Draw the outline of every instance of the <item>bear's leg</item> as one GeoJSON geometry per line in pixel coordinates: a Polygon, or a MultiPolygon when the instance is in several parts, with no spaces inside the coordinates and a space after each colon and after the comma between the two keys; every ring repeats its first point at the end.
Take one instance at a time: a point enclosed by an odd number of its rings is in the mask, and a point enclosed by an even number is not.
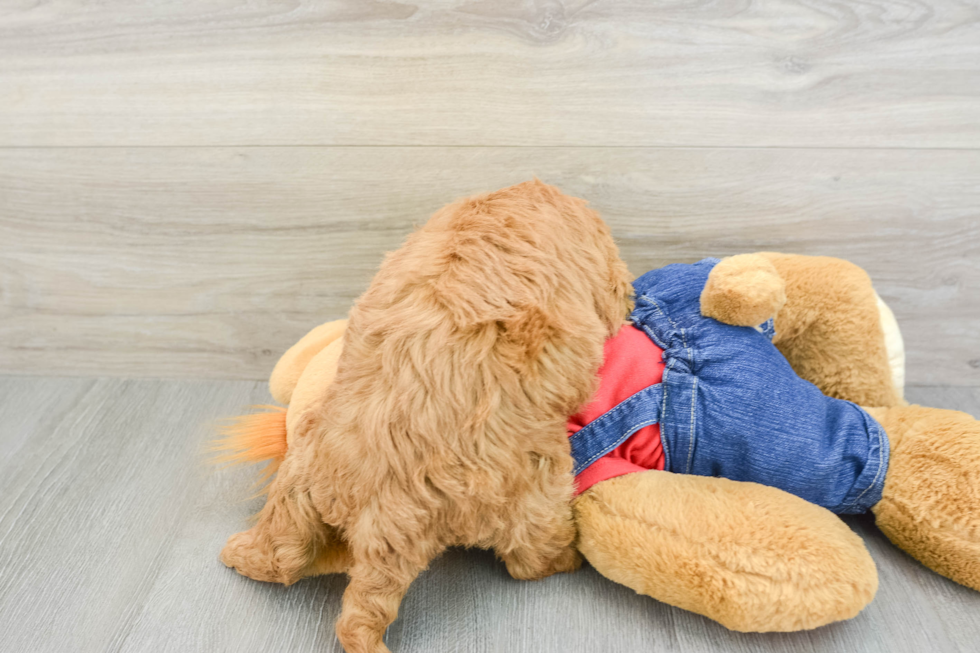
{"type": "Polygon", "coordinates": [[[889,356],[878,297],[866,272],[852,263],[837,258],[763,253],[775,267],[785,282],[786,302],[775,319],[776,334],[773,341],[799,376],[815,384],[826,395],[868,406],[902,406],[901,389],[896,387],[889,356]]]}
{"type": "Polygon", "coordinates": [[[283,404],[290,404],[292,400],[292,393],[297,383],[312,359],[330,344],[342,337],[347,325],[347,319],[340,319],[317,326],[305,335],[282,355],[276,365],[270,377],[269,386],[271,394],[276,401],[283,404]]]}
{"type": "Polygon", "coordinates": [[[866,409],[887,431],[891,445],[891,455],[882,500],[872,508],[878,526],[892,542],[934,571],[961,584],[980,591],[980,422],[963,412],[912,406],[902,406],[883,409],[866,409]]]}
{"type": "Polygon", "coordinates": [[[574,505],[579,532],[579,549],[602,575],[666,603],[707,616],[733,630],[752,632],[805,630],[856,616],[872,599],[878,584],[875,565],[861,540],[832,512],[775,488],[718,478],[675,474],[662,471],[648,471],[629,474],[598,483],[576,499],[574,505]]]}

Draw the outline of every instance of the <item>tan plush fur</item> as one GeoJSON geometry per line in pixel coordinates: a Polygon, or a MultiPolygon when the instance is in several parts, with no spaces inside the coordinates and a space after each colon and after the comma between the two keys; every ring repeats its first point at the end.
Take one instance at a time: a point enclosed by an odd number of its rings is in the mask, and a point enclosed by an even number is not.
{"type": "Polygon", "coordinates": [[[291,404],[293,390],[299,380],[299,376],[307,367],[311,359],[319,352],[330,343],[338,339],[345,329],[347,324],[347,320],[336,320],[315,327],[282,355],[271,374],[269,383],[270,391],[274,399],[283,404],[291,404]]]}
{"type": "Polygon", "coordinates": [[[774,488],[716,478],[648,471],[626,475],[598,483],[575,500],[575,512],[580,531],[579,548],[597,570],[610,579],[665,602],[709,617],[735,631],[787,631],[807,629],[855,616],[873,597],[877,588],[876,568],[861,539],[830,511],[774,488]]]}
{"type": "MultiPolygon", "coordinates": [[[[320,410],[335,376],[347,320],[338,320],[315,328],[290,349],[277,363],[270,389],[276,397],[289,396],[289,407],[261,406],[267,411],[233,418],[230,424],[219,429],[224,437],[216,442],[212,449],[220,454],[215,462],[237,464],[268,462],[259,481],[260,486],[278,470],[298,429],[305,426],[302,420],[310,414],[320,410]]],[[[346,572],[351,562],[348,549],[336,528],[324,526],[313,561],[303,570],[303,576],[346,572]]],[[[269,489],[265,486],[262,495],[269,489]]]]}
{"type": "Polygon", "coordinates": [[[351,554],[350,578],[337,628],[338,637],[349,653],[387,650],[381,639],[411,581],[444,547],[458,544],[494,548],[516,578],[536,578],[577,567],[570,502],[572,482],[566,419],[591,397],[605,339],[617,331],[631,310],[629,276],[606,226],[585,204],[537,181],[455,203],[441,210],[400,249],[387,257],[371,286],[352,309],[336,376],[320,409],[304,414],[254,528],[231,537],[222,555],[225,562],[251,578],[289,583],[313,571],[318,556],[341,533],[351,554]]]}
{"type": "Polygon", "coordinates": [[[785,281],[787,301],[776,317],[774,343],[787,359],[798,375],[818,386],[825,394],[867,406],[896,406],[904,403],[894,385],[875,292],[867,273],[859,267],[842,259],[770,253],[762,253],[773,265],[785,281]]]}
{"type": "MultiPolygon", "coordinates": [[[[343,347],[343,339],[339,333],[337,338],[331,341],[321,341],[322,349],[311,358],[298,378],[295,387],[291,393],[291,398],[286,415],[287,443],[291,443],[301,428],[306,415],[320,412],[328,396],[326,390],[332,384],[337,372],[337,366],[343,347]]],[[[297,367],[302,361],[296,361],[297,367]]]]}
{"type": "MultiPolygon", "coordinates": [[[[861,541],[834,514],[778,490],[754,484],[652,471],[623,476],[597,484],[574,502],[580,549],[599,572],[642,593],[707,616],[739,631],[779,631],[805,629],[853,616],[873,598],[877,584],[875,567],[861,541]]],[[[892,403],[891,408],[869,408],[890,435],[892,454],[883,500],[874,508],[878,523],[892,541],[941,574],[980,590],[980,424],[967,414],[903,405],[894,392],[887,357],[878,356],[884,336],[874,328],[877,301],[867,276],[850,264],[834,259],[767,254],[732,257],[717,265],[701,298],[705,312],[718,319],[751,326],[775,314],[781,351],[823,391],[845,399],[892,403]],[[780,309],[782,288],[787,290],[787,303],[780,309]],[[860,365],[864,348],[872,355],[860,365]]],[[[410,491],[400,498],[380,478],[327,463],[321,458],[333,393],[326,390],[337,373],[341,333],[331,326],[329,338],[310,337],[292,350],[305,352],[278,364],[281,391],[290,393],[289,422],[279,413],[240,422],[255,431],[238,442],[268,453],[287,439],[305,452],[291,457],[301,472],[289,472],[290,484],[276,488],[263,512],[267,530],[233,536],[224,558],[254,577],[286,583],[304,575],[360,569],[367,581],[348,621],[339,624],[349,650],[381,650],[374,627],[395,615],[399,593],[419,563],[403,562],[402,586],[389,579],[396,572],[365,570],[363,560],[386,562],[412,546],[401,539],[419,532],[434,537],[436,551],[445,543],[475,541],[482,546],[496,546],[514,573],[513,557],[500,543],[505,537],[480,539],[481,528],[514,528],[525,538],[528,526],[507,521],[506,508],[494,513],[504,496],[497,494],[489,512],[458,524],[460,510],[432,479],[449,480],[471,506],[492,495],[464,484],[504,478],[495,467],[481,474],[473,457],[466,460],[474,473],[430,475],[423,456],[448,453],[463,462],[458,440],[447,446],[428,440],[408,446],[422,472],[398,467],[389,450],[379,463],[370,447],[358,449],[372,465],[384,464],[386,473],[423,485],[432,501],[418,502],[410,491]],[[430,508],[456,530],[411,530],[387,521],[392,537],[378,527],[359,563],[337,528],[320,523],[311,479],[325,468],[352,484],[374,483],[386,491],[385,501],[359,509],[404,520],[417,528],[430,508]]],[[[391,372],[404,374],[406,392],[417,382],[443,383],[446,368],[437,379],[421,370],[433,350],[422,349],[405,357],[391,351],[391,372]]],[[[518,440],[502,436],[499,444],[531,456],[532,433],[518,440]]],[[[539,483],[543,456],[536,467],[527,465],[516,474],[539,483]]],[[[553,461],[545,464],[547,479],[554,483],[554,470],[568,470],[553,461]]],[[[364,401],[381,398],[370,383],[360,396],[364,401]]],[[[509,460],[504,450],[490,457],[500,465],[509,460]]],[[[564,514],[562,504],[546,502],[545,508],[564,514]]],[[[374,332],[378,348],[385,332],[374,332]]],[[[471,396],[467,406],[484,406],[471,396]]],[[[414,424],[404,412],[397,418],[414,424]]]]}
{"type": "Polygon", "coordinates": [[[894,543],[933,570],[959,583],[980,591],[980,423],[967,413],[914,406],[868,409],[888,433],[892,447],[890,464],[882,499],[873,509],[877,525],[894,543]]]}
{"type": "Polygon", "coordinates": [[[745,254],[725,258],[713,268],[700,299],[702,314],[732,325],[756,327],[775,316],[786,303],[785,282],[769,260],[756,254],[745,254]]]}
{"type": "MultiPolygon", "coordinates": [[[[980,422],[965,413],[906,405],[894,386],[885,345],[877,297],[865,272],[855,265],[837,259],[765,253],[758,256],[772,262],[785,282],[788,303],[777,313],[775,342],[799,375],[812,381],[826,394],[863,404],[884,428],[892,445],[883,498],[873,509],[880,529],[898,546],[940,574],[980,591],[980,422]]],[[[744,277],[744,268],[752,266],[752,260],[740,257],[737,267],[721,262],[711,273],[726,276],[734,272],[744,277]]],[[[753,304],[759,290],[749,289],[746,302],[753,304]]],[[[728,302],[738,304],[737,289],[726,296],[728,302]]],[[[756,261],[760,269],[769,269],[761,260],[756,261]]]]}
{"type": "MultiPolygon", "coordinates": [[[[980,422],[965,413],[906,405],[895,388],[884,341],[878,299],[864,270],[839,259],[767,253],[760,255],[772,263],[786,283],[788,302],[777,314],[775,343],[800,375],[815,383],[826,394],[863,404],[887,432],[892,448],[882,501],[873,508],[878,526],[894,543],[937,572],[967,586],[980,590],[980,422]]],[[[768,283],[775,289],[778,285],[768,277],[769,267],[759,260],[754,265],[765,274],[752,274],[752,256],[728,258],[711,271],[725,278],[710,286],[724,297],[726,311],[716,311],[724,321],[738,319],[739,279],[768,283]]],[[[746,283],[745,304],[754,307],[763,291],[746,283]]],[[[708,306],[722,305],[722,301],[708,297],[708,306]]]]}

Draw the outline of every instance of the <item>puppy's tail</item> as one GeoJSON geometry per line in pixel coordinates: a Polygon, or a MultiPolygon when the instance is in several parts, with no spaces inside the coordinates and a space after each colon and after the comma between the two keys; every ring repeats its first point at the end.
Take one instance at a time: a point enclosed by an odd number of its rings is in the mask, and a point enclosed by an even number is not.
{"type": "Polygon", "coordinates": [[[286,408],[272,405],[252,406],[264,411],[231,418],[217,428],[222,437],[212,442],[209,451],[214,454],[213,463],[227,465],[254,464],[269,461],[264,469],[258,484],[263,484],[276,472],[287,452],[286,408]]]}

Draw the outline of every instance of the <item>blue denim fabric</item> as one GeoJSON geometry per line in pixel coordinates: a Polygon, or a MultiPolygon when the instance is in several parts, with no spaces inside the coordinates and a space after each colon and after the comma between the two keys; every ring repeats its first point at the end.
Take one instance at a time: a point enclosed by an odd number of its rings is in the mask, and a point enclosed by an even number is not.
{"type": "Polygon", "coordinates": [[[645,274],[635,281],[636,305],[631,321],[664,350],[665,369],[662,383],[643,390],[584,427],[570,439],[577,474],[645,425],[659,422],[666,471],[747,481],[777,487],[837,513],[863,513],[880,500],[889,458],[889,442],[881,426],[857,404],[824,396],[814,385],[799,378],[771,342],[773,331],[771,322],[760,330],[723,324],[700,314],[700,294],[717,259],[707,259],[691,265],[671,265],[645,274]]]}
{"type": "Polygon", "coordinates": [[[575,463],[572,474],[577,475],[598,459],[616,448],[632,435],[642,428],[659,422],[663,397],[663,383],[648,386],[648,387],[636,393],[582,428],[570,438],[572,454],[575,463]]]}

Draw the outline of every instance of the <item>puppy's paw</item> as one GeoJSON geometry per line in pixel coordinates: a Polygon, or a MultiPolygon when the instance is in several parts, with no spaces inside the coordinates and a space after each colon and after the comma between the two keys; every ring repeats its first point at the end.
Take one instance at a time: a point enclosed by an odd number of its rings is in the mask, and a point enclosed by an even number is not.
{"type": "Polygon", "coordinates": [[[336,630],[337,636],[344,650],[351,653],[392,653],[383,641],[384,629],[377,630],[357,621],[356,618],[348,618],[342,614],[336,624],[336,630]]]}
{"type": "Polygon", "coordinates": [[[576,548],[570,546],[563,550],[561,554],[553,560],[547,575],[558,573],[570,573],[578,570],[581,566],[583,561],[583,557],[576,548]]]}
{"type": "Polygon", "coordinates": [[[525,557],[513,556],[503,556],[509,575],[518,580],[539,580],[557,573],[567,573],[577,570],[581,565],[583,560],[581,554],[573,547],[569,546],[563,549],[559,555],[549,560],[541,559],[530,560],[525,557]]]}
{"type": "Polygon", "coordinates": [[[254,580],[279,583],[289,585],[299,579],[283,572],[276,563],[272,544],[267,539],[256,534],[253,529],[232,535],[227,542],[220,555],[221,561],[227,566],[233,568],[239,573],[254,580]]]}

